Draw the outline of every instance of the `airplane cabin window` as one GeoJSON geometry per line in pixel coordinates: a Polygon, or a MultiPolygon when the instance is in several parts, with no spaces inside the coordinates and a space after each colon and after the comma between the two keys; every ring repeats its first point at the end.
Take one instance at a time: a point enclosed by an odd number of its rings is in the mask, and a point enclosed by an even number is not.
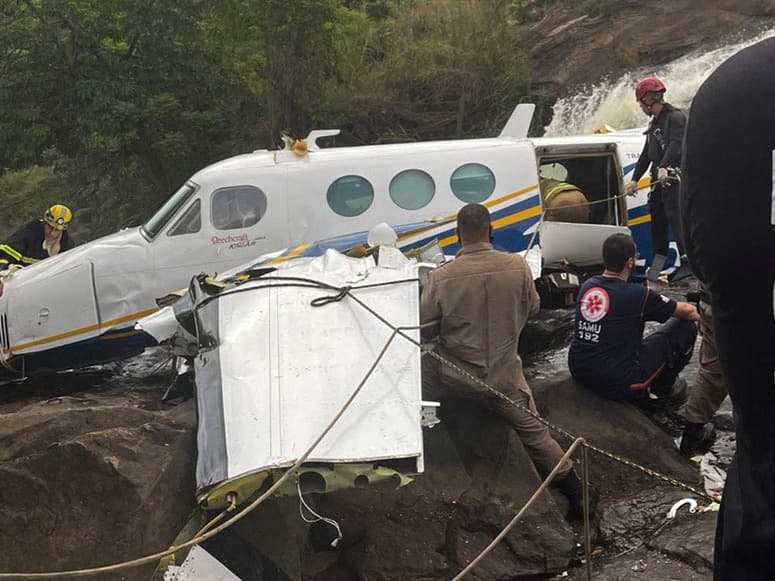
{"type": "Polygon", "coordinates": [[[175,236],[200,232],[201,226],[201,202],[198,198],[183,214],[177,222],[172,226],[168,232],[168,236],[175,236]]]}
{"type": "Polygon", "coordinates": [[[390,183],[389,188],[390,196],[394,203],[400,207],[407,210],[417,210],[427,205],[433,198],[435,191],[435,183],[432,177],[427,173],[421,170],[415,169],[410,169],[401,172],[394,176],[390,183]]]}
{"type": "Polygon", "coordinates": [[[267,197],[260,189],[253,186],[236,186],[217,190],[212,194],[211,209],[211,222],[216,229],[222,230],[241,229],[248,228],[256,224],[264,215],[267,209],[267,197]]]}
{"type": "Polygon", "coordinates": [[[489,198],[495,188],[495,177],[492,171],[484,165],[476,163],[470,163],[458,167],[453,173],[450,179],[450,186],[455,196],[462,201],[466,203],[480,203],[489,198]]]}
{"type": "Polygon", "coordinates": [[[330,208],[339,215],[346,217],[355,217],[365,212],[372,204],[374,197],[374,191],[370,182],[362,177],[354,175],[349,175],[336,179],[329,187],[327,193],[327,201],[330,208]]]}

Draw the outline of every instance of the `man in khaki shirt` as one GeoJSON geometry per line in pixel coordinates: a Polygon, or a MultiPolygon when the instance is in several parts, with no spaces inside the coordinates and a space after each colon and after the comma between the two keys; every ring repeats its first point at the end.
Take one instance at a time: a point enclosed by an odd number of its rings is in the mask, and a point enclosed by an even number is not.
{"type": "MultiPolygon", "coordinates": [[[[520,335],[528,317],[539,312],[540,302],[527,262],[520,256],[494,250],[490,241],[492,231],[489,211],[481,204],[468,204],[459,211],[457,219],[461,249],[454,260],[439,267],[431,273],[423,291],[421,305],[422,324],[436,322],[422,331],[425,340],[438,337],[438,354],[535,413],[537,408],[523,373],[522,362],[517,350],[520,335]]],[[[516,431],[540,474],[544,477],[556,466],[564,452],[543,424],[526,412],[513,405],[428,355],[423,356],[423,387],[426,397],[471,399],[495,412],[516,431]]],[[[581,486],[571,461],[566,460],[555,482],[569,499],[574,512],[581,507],[581,486]]]]}

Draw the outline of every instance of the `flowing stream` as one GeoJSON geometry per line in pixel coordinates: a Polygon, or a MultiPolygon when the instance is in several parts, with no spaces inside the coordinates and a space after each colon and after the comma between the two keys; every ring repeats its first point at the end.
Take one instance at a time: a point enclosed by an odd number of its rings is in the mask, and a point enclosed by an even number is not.
{"type": "Polygon", "coordinates": [[[605,124],[617,129],[625,129],[644,126],[647,120],[634,99],[634,88],[640,78],[650,75],[655,75],[662,79],[667,87],[666,99],[675,106],[688,111],[692,98],[702,83],[722,62],[741,49],[760,41],[775,36],[775,26],[771,26],[752,38],[735,41],[712,50],[695,51],[657,68],[649,67],[631,71],[615,79],[606,79],[585,88],[573,95],[560,99],[554,104],[552,121],[545,129],[545,136],[558,136],[591,133],[605,124]]]}

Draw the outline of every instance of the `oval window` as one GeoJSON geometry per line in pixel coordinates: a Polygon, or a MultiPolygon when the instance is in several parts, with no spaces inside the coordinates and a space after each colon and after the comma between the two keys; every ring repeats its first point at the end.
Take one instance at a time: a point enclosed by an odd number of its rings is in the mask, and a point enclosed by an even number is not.
{"type": "Polygon", "coordinates": [[[372,204],[374,197],[374,193],[373,188],[369,181],[362,177],[354,175],[349,175],[336,179],[329,187],[327,193],[327,198],[328,204],[333,211],[341,216],[350,217],[358,216],[367,210],[372,204]]]}
{"type": "Polygon", "coordinates": [[[461,166],[454,171],[450,179],[450,186],[455,196],[465,203],[479,203],[487,199],[493,192],[495,188],[495,177],[491,170],[482,164],[474,163],[470,163],[461,166]]]}
{"type": "Polygon", "coordinates": [[[390,196],[394,203],[400,207],[407,210],[417,210],[427,205],[433,198],[435,191],[435,182],[429,174],[421,170],[414,169],[410,169],[401,172],[394,176],[390,183],[389,188],[390,196]]]}

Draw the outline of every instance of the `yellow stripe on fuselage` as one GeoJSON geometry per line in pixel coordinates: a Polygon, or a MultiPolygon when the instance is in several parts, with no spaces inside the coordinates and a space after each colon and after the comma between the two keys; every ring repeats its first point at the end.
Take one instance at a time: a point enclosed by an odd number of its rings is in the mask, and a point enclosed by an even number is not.
{"type": "Polygon", "coordinates": [[[158,308],[152,308],[141,311],[137,313],[109,320],[101,324],[91,325],[49,337],[44,338],[13,346],[5,351],[19,351],[77,336],[95,331],[104,330],[122,323],[131,322],[156,312],[158,308]]]}
{"type": "Polygon", "coordinates": [[[647,214],[628,220],[628,227],[636,226],[641,224],[650,222],[651,218],[650,214],[647,214]]]}
{"type": "MultiPolygon", "coordinates": [[[[527,219],[541,215],[541,209],[539,205],[537,205],[511,215],[506,216],[493,221],[492,224],[493,230],[497,230],[527,219]]],[[[456,234],[440,240],[440,247],[445,247],[454,244],[458,242],[458,238],[456,234]]]]}
{"type": "Polygon", "coordinates": [[[305,243],[298,246],[288,253],[288,254],[274,258],[266,263],[268,265],[278,264],[286,261],[296,257],[308,249],[312,244],[310,243],[305,243]]]}
{"type": "MultiPolygon", "coordinates": [[[[438,227],[444,224],[456,221],[457,214],[453,214],[434,221],[434,223],[424,228],[405,233],[397,237],[399,241],[403,241],[409,238],[415,237],[438,227]]],[[[538,189],[538,185],[532,185],[525,188],[482,204],[489,209],[508,201],[521,196],[534,190],[538,189]]]]}

